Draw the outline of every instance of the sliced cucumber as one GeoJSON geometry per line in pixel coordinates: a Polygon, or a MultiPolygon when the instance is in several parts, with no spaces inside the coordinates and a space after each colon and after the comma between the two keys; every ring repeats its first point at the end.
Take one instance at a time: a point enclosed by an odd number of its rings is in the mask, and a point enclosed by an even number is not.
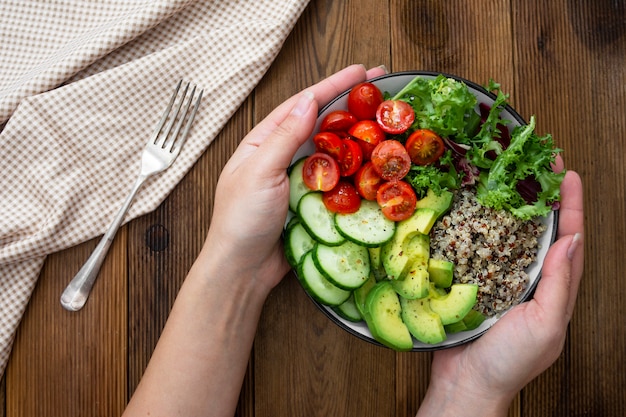
{"type": "Polygon", "coordinates": [[[290,187],[289,202],[289,208],[294,212],[298,211],[297,210],[298,203],[301,197],[311,191],[304,183],[302,174],[304,162],[306,158],[305,156],[297,161],[290,167],[289,174],[289,183],[290,187]]]}
{"type": "Polygon", "coordinates": [[[369,276],[370,270],[369,254],[367,248],[361,246],[349,241],[347,241],[338,246],[329,246],[318,243],[313,250],[313,258],[316,265],[322,274],[331,282],[338,287],[347,290],[352,290],[358,288],[365,283],[369,276]]]}
{"type": "Polygon", "coordinates": [[[382,212],[379,205],[374,201],[362,200],[360,207],[356,212],[352,213],[335,215],[335,224],[339,233],[348,239],[354,242],[367,247],[377,247],[392,239],[396,228],[395,222],[385,217],[382,212]]]}
{"type": "Polygon", "coordinates": [[[345,242],[345,238],[339,233],[335,226],[334,217],[334,213],[330,212],[325,206],[322,199],[322,194],[318,192],[311,192],[304,195],[298,203],[297,212],[302,224],[310,235],[317,241],[329,246],[334,246],[339,245],[345,242]]]}
{"type": "Polygon", "coordinates": [[[355,322],[359,322],[363,320],[362,316],[357,308],[354,297],[353,293],[346,301],[338,306],[332,308],[339,316],[349,321],[355,322]]]}
{"type": "Polygon", "coordinates": [[[303,257],[308,251],[312,250],[316,242],[307,232],[300,222],[296,222],[295,224],[290,224],[285,232],[285,254],[290,265],[294,268],[300,263],[303,257]]]}
{"type": "Polygon", "coordinates": [[[304,288],[311,297],[323,304],[330,306],[338,306],[345,302],[350,296],[352,292],[338,288],[326,279],[322,273],[317,268],[312,257],[312,251],[308,251],[299,266],[298,277],[304,288]]]}

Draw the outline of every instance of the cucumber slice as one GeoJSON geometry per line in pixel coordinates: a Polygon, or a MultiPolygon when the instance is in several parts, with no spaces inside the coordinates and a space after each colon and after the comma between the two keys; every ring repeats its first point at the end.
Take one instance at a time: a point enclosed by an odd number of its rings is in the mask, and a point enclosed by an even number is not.
{"type": "Polygon", "coordinates": [[[318,243],[313,250],[313,259],[320,272],[331,282],[338,287],[347,290],[352,290],[358,288],[365,283],[369,276],[370,272],[369,252],[366,248],[349,241],[347,241],[338,246],[329,246],[318,243]]]}
{"type": "Polygon", "coordinates": [[[304,195],[298,203],[297,212],[302,224],[310,235],[317,241],[329,246],[334,246],[339,245],[345,242],[345,238],[339,233],[335,226],[334,217],[334,213],[330,212],[325,206],[322,199],[322,193],[316,192],[311,192],[304,195]]]}
{"type": "Polygon", "coordinates": [[[354,322],[359,322],[363,320],[361,315],[355,303],[354,294],[352,294],[346,301],[338,306],[332,308],[339,316],[349,321],[354,322]]]}
{"type": "Polygon", "coordinates": [[[350,296],[352,292],[338,288],[326,279],[322,273],[317,268],[312,257],[312,251],[308,251],[299,266],[298,277],[303,287],[312,298],[325,305],[332,306],[338,306],[345,302],[350,296]]]}
{"type": "Polygon", "coordinates": [[[392,239],[396,228],[395,222],[385,217],[382,212],[379,205],[374,201],[362,200],[360,207],[356,212],[347,214],[335,214],[335,224],[339,233],[347,239],[364,246],[369,247],[377,247],[392,239]]]}
{"type": "Polygon", "coordinates": [[[290,225],[285,232],[285,242],[284,244],[286,257],[290,265],[294,268],[300,263],[303,257],[308,251],[312,250],[316,242],[306,231],[306,229],[298,221],[297,223],[290,225]]]}
{"type": "Polygon", "coordinates": [[[289,183],[290,187],[289,202],[289,208],[294,212],[298,211],[297,210],[298,203],[302,196],[312,191],[305,184],[303,180],[302,174],[304,163],[307,157],[303,157],[295,162],[290,168],[289,173],[289,183]]]}

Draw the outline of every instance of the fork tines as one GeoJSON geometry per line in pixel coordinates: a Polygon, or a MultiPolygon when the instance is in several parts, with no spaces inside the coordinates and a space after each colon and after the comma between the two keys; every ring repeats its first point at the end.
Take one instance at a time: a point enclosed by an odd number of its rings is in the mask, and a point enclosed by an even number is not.
{"type": "Polygon", "coordinates": [[[196,91],[196,87],[194,84],[188,98],[186,97],[191,83],[187,82],[179,99],[177,100],[183,81],[182,79],[178,83],[165,111],[156,128],[150,141],[156,145],[175,153],[179,151],[185,141],[202,98],[203,90],[200,91],[190,114],[188,113],[193,101],[196,91]],[[186,119],[186,123],[179,139],[178,135],[186,119]],[[175,105],[175,111],[171,111],[175,105]]]}

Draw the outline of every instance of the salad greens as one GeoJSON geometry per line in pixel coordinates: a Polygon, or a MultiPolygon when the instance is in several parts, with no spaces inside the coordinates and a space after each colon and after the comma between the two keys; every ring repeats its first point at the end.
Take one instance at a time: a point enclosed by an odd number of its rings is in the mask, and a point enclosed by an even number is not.
{"type": "Polygon", "coordinates": [[[430,187],[437,194],[446,189],[453,190],[465,185],[476,185],[478,200],[482,205],[496,209],[506,209],[519,218],[526,220],[536,216],[546,216],[560,200],[560,188],[565,172],[554,173],[551,167],[561,150],[556,147],[551,135],[538,136],[535,132],[535,118],[531,117],[528,125],[515,127],[510,134],[506,126],[508,121],[500,117],[509,97],[501,91],[499,84],[491,81],[486,88],[497,96],[490,108],[479,104],[480,111],[476,110],[477,100],[465,83],[442,75],[430,79],[418,76],[392,98],[407,101],[414,108],[416,116],[414,127],[431,129],[441,136],[449,149],[435,166],[413,166],[406,178],[421,195],[430,187]]]}

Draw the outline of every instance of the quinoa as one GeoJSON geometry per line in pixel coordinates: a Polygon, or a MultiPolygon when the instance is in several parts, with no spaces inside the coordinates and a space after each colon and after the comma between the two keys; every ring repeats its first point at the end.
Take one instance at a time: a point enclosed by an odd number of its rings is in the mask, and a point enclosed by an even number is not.
{"type": "Polygon", "coordinates": [[[436,259],[445,259],[454,263],[454,282],[478,284],[477,310],[488,317],[499,315],[518,303],[529,282],[529,277],[525,270],[536,258],[539,237],[547,228],[537,219],[523,221],[504,210],[495,210],[481,206],[477,201],[474,189],[462,189],[456,193],[451,210],[433,227],[430,238],[431,256],[436,259]]]}

